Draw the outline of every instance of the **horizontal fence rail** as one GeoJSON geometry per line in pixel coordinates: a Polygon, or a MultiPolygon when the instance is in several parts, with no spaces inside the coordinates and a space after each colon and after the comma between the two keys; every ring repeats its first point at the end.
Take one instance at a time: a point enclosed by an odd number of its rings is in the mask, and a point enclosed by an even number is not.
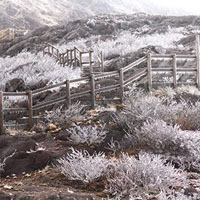
{"type": "MultiPolygon", "coordinates": [[[[75,47],[72,49],[67,49],[64,53],[60,53],[59,49],[48,43],[43,49],[43,55],[47,54],[55,58],[59,64],[65,67],[65,65],[72,67],[79,67],[84,73],[84,70],[88,69],[89,71],[89,73],[93,73],[95,68],[94,66],[95,62],[93,56],[94,58],[94,52],[90,50],[91,51],[82,51],[75,47]]],[[[102,51],[99,50],[101,49],[97,49],[97,67],[102,73],[104,70],[104,66],[103,55],[102,51]]]]}
{"type": "MultiPolygon", "coordinates": [[[[115,71],[110,72],[94,73],[90,73],[88,76],[77,79],[64,81],[64,82],[42,88],[36,90],[23,92],[4,92],[0,91],[0,134],[4,132],[5,125],[4,124],[4,114],[14,112],[23,112],[27,114],[27,123],[26,127],[32,128],[34,124],[34,112],[45,108],[63,103],[69,106],[73,105],[71,100],[84,97],[89,97],[88,101],[90,102],[92,107],[95,107],[97,102],[100,100],[96,99],[97,94],[113,90],[119,90],[119,99],[122,103],[123,101],[125,87],[140,79],[146,78],[148,85],[149,90],[151,90],[153,86],[153,74],[160,73],[168,73],[173,77],[173,82],[171,83],[166,82],[165,85],[172,85],[175,87],[180,84],[197,85],[200,90],[200,39],[198,34],[196,40],[196,55],[161,55],[157,54],[155,55],[149,54],[139,59],[125,67],[115,71]],[[35,97],[41,93],[46,92],[50,90],[54,90],[56,88],[62,88],[63,93],[63,97],[58,97],[41,102],[37,103],[33,101],[35,97]],[[10,97],[25,97],[26,108],[4,108],[4,101],[10,97]],[[195,82],[178,82],[177,77],[178,73],[193,73],[197,76],[195,82]],[[176,66],[179,59],[195,59],[195,66],[185,68],[176,66]],[[154,67],[154,61],[158,59],[167,59],[172,59],[171,67],[154,67]],[[72,84],[82,82],[89,86],[86,91],[82,91],[74,93],[72,89],[72,84]],[[113,84],[105,86],[101,86],[99,83],[101,79],[110,79],[114,80],[113,84]]],[[[81,62],[81,55],[89,53],[87,52],[82,52],[78,49],[74,47],[74,50],[68,50],[64,58],[69,62],[73,61],[78,63],[81,62]]],[[[64,55],[59,53],[58,49],[49,44],[48,44],[47,48],[43,50],[57,57],[64,55]]],[[[161,82],[154,82],[155,85],[161,85],[161,82]]]]}

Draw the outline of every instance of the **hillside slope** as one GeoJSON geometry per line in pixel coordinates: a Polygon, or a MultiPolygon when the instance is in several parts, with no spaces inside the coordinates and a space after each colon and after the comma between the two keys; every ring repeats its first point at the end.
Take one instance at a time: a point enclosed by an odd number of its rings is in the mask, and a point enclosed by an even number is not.
{"type": "Polygon", "coordinates": [[[58,25],[63,23],[69,21],[76,19],[81,19],[86,17],[95,15],[100,14],[130,14],[135,13],[142,12],[150,14],[173,15],[180,15],[189,14],[189,12],[181,9],[182,8],[170,8],[166,6],[161,6],[155,3],[154,0],[95,0],[39,0],[35,1],[29,0],[24,1],[22,0],[0,0],[0,29],[8,28],[25,29],[34,29],[42,25],[58,25]]]}

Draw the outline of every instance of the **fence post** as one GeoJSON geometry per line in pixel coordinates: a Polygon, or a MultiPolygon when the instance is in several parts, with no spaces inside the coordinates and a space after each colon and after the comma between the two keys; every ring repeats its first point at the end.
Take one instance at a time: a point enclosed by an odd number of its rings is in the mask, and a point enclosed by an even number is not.
{"type": "Polygon", "coordinates": [[[71,98],[70,85],[70,80],[67,80],[66,83],[66,93],[67,105],[68,107],[71,106],[71,98]]]}
{"type": "Polygon", "coordinates": [[[200,90],[200,35],[196,35],[196,56],[197,70],[197,85],[200,90]]]}
{"type": "Polygon", "coordinates": [[[67,55],[66,62],[68,66],[69,63],[69,50],[67,48],[67,55]]]}
{"type": "Polygon", "coordinates": [[[33,104],[32,91],[28,91],[28,124],[29,128],[32,128],[33,126],[33,104]]]}
{"type": "Polygon", "coordinates": [[[93,73],[93,69],[92,60],[92,55],[93,51],[90,50],[89,53],[89,57],[90,69],[90,73],[93,73]]]}
{"type": "Polygon", "coordinates": [[[74,47],[74,66],[76,69],[77,65],[77,58],[76,47],[74,47]]]}
{"type": "Polygon", "coordinates": [[[176,54],[174,54],[173,57],[173,85],[175,89],[177,86],[177,65],[176,54]]]}
{"type": "Polygon", "coordinates": [[[93,73],[90,75],[90,80],[91,94],[91,104],[92,108],[95,108],[96,104],[96,100],[95,87],[95,77],[93,73]]]}
{"type": "Polygon", "coordinates": [[[119,76],[120,80],[119,78],[120,86],[120,98],[122,103],[123,103],[124,89],[124,74],[123,69],[120,69],[119,72],[119,76]]]}
{"type": "Polygon", "coordinates": [[[82,55],[83,55],[81,51],[80,54],[80,68],[83,73],[83,68],[82,61],[83,63],[82,55]]]}
{"type": "Polygon", "coordinates": [[[72,66],[73,60],[73,52],[72,51],[74,50],[70,50],[70,66],[72,66]]]}
{"type": "Polygon", "coordinates": [[[3,93],[4,92],[0,91],[0,135],[4,134],[4,120],[3,105],[3,93]]]}
{"type": "Polygon", "coordinates": [[[151,58],[151,54],[148,54],[147,64],[148,72],[148,88],[150,92],[152,89],[152,65],[151,58]]]}
{"type": "Polygon", "coordinates": [[[100,55],[101,53],[101,72],[104,72],[104,65],[103,52],[101,51],[100,55]]]}

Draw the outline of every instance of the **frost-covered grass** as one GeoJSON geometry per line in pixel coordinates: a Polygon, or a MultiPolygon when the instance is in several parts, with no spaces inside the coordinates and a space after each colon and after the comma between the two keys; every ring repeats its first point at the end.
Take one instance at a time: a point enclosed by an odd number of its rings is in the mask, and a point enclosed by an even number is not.
{"type": "Polygon", "coordinates": [[[57,63],[56,62],[54,58],[50,57],[47,55],[43,56],[42,52],[37,53],[39,54],[35,54],[28,52],[23,52],[13,57],[0,58],[0,73],[1,87],[4,87],[6,82],[14,78],[20,78],[24,80],[27,85],[32,85],[37,84],[44,81],[48,81],[48,84],[51,84],[64,81],[68,79],[80,78],[80,70],[76,69],[77,70],[67,67],[63,68],[57,63]]]}
{"type": "Polygon", "coordinates": [[[74,117],[80,115],[81,113],[84,109],[85,105],[83,105],[79,102],[77,102],[68,107],[67,109],[62,106],[56,109],[51,111],[47,111],[45,114],[45,118],[46,118],[48,122],[58,124],[60,124],[72,121],[74,117]]]}
{"type": "MultiPolygon", "coordinates": [[[[177,45],[174,43],[184,37],[184,28],[169,28],[168,32],[159,34],[160,33],[155,33],[151,35],[138,36],[137,32],[132,33],[128,31],[126,31],[122,32],[115,36],[115,39],[108,39],[105,41],[98,40],[98,36],[93,36],[87,39],[82,39],[76,40],[71,42],[66,45],[60,45],[56,46],[64,51],[65,51],[66,48],[72,48],[76,46],[82,50],[86,50],[92,46],[94,46],[98,44],[101,50],[102,48],[104,56],[105,57],[106,57],[113,54],[118,54],[122,56],[135,51],[146,46],[152,45],[157,46],[161,46],[164,48],[173,48],[177,45]],[[90,45],[88,45],[88,41],[90,41],[90,45]]],[[[183,46],[179,46],[180,49],[183,46]]]]}
{"type": "Polygon", "coordinates": [[[152,193],[157,194],[164,190],[169,190],[169,187],[173,188],[174,187],[182,185],[183,187],[185,184],[185,177],[182,171],[176,169],[170,164],[166,164],[166,160],[161,158],[160,156],[144,153],[140,153],[138,159],[135,158],[135,156],[130,156],[124,153],[121,158],[117,160],[113,163],[113,171],[108,177],[108,182],[106,188],[108,192],[119,197],[126,195],[131,195],[135,197],[142,197],[143,200],[147,194],[152,193]]]}
{"type": "Polygon", "coordinates": [[[58,168],[60,169],[61,173],[71,180],[78,180],[83,182],[84,183],[88,183],[93,182],[93,181],[103,177],[108,172],[108,168],[109,162],[105,157],[106,156],[102,153],[95,154],[91,155],[86,151],[79,151],[72,148],[72,152],[67,154],[65,157],[58,159],[58,164],[59,162],[58,168]]]}
{"type": "Polygon", "coordinates": [[[106,186],[105,186],[107,193],[118,198],[128,195],[131,195],[135,197],[145,197],[149,193],[158,194],[162,191],[168,191],[173,188],[179,186],[185,187],[186,182],[186,178],[182,171],[174,168],[170,163],[166,164],[166,160],[156,155],[144,153],[140,153],[138,160],[133,156],[131,156],[124,154],[118,159],[115,158],[107,159],[103,153],[95,154],[91,155],[86,151],[79,151],[72,148],[72,152],[67,154],[65,157],[58,159],[58,168],[61,172],[64,175],[70,180],[78,180],[84,183],[90,183],[104,178],[106,186]]]}
{"type": "Polygon", "coordinates": [[[93,145],[97,145],[103,142],[105,138],[107,133],[108,132],[104,130],[104,127],[106,126],[99,128],[96,126],[83,126],[83,127],[75,125],[76,126],[67,130],[70,135],[70,140],[74,142],[76,144],[82,144],[93,145]]]}
{"type": "MultiPolygon", "coordinates": [[[[200,130],[200,102],[192,103],[182,99],[178,102],[176,101],[175,96],[177,94],[181,94],[184,88],[177,88],[176,90],[168,89],[155,91],[151,94],[147,94],[140,92],[132,92],[132,94],[128,94],[124,104],[126,108],[122,112],[116,115],[115,122],[123,129],[127,131],[133,128],[137,128],[142,126],[144,122],[159,119],[171,124],[175,125],[176,124],[180,125],[182,129],[187,130],[200,130]]],[[[195,92],[197,93],[197,91],[191,91],[188,95],[195,92]]]]}

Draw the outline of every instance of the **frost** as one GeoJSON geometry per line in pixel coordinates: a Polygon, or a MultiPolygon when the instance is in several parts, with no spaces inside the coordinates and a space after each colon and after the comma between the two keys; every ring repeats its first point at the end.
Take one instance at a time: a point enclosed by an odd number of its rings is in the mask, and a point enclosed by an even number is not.
{"type": "Polygon", "coordinates": [[[106,187],[108,192],[113,195],[120,197],[127,195],[131,195],[135,197],[143,197],[150,193],[159,193],[163,190],[169,190],[169,188],[173,188],[181,185],[184,186],[186,179],[182,171],[176,169],[170,164],[166,164],[166,160],[161,158],[160,156],[144,153],[139,153],[139,159],[137,159],[133,156],[129,156],[125,154],[123,154],[121,159],[116,160],[113,165],[113,171],[108,177],[108,183],[106,187]]]}
{"type": "Polygon", "coordinates": [[[109,161],[106,159],[104,154],[102,153],[95,154],[91,155],[85,150],[83,151],[79,151],[72,148],[72,153],[68,153],[65,157],[58,159],[58,164],[59,162],[58,168],[60,169],[61,173],[65,175],[68,179],[73,180],[77,180],[81,181],[85,183],[89,183],[102,177],[108,172],[109,161]]]}
{"type": "Polygon", "coordinates": [[[30,86],[44,81],[48,81],[48,84],[52,84],[65,81],[68,79],[72,79],[79,78],[81,73],[79,69],[75,69],[67,67],[61,67],[60,64],[56,63],[55,59],[47,55],[43,56],[42,52],[37,53],[39,54],[35,54],[28,52],[22,52],[17,55],[13,57],[10,57],[0,58],[0,80],[2,80],[0,87],[2,88],[4,87],[6,82],[9,80],[16,78],[20,78],[24,80],[26,84],[26,85],[30,86]]]}
{"type": "Polygon", "coordinates": [[[56,110],[46,112],[45,117],[50,123],[55,123],[60,124],[71,121],[73,118],[74,117],[80,115],[83,110],[85,106],[86,105],[82,105],[80,104],[82,103],[78,102],[74,104],[72,104],[68,109],[64,109],[61,105],[61,107],[56,109],[56,110]]]}
{"type": "Polygon", "coordinates": [[[70,139],[76,144],[84,144],[84,143],[89,145],[96,144],[94,145],[99,144],[103,142],[106,136],[107,131],[104,131],[105,126],[99,128],[96,126],[89,126],[83,127],[75,125],[76,126],[67,130],[70,135],[70,139]]]}

